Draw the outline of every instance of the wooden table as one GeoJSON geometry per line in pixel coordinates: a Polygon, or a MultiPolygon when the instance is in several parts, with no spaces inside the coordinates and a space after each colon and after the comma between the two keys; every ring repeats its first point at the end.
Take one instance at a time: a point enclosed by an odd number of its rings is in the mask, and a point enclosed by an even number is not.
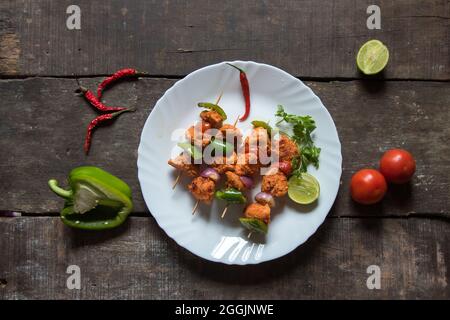
{"type": "Polygon", "coordinates": [[[288,299],[333,298],[450,298],[450,190],[450,4],[449,0],[411,1],[314,1],[95,1],[80,0],[75,3],[81,8],[81,30],[68,30],[66,9],[73,1],[22,1],[0,1],[0,209],[2,213],[19,212],[22,217],[0,218],[0,297],[4,299],[130,298],[134,299],[209,298],[219,299],[284,298],[288,299]],[[318,94],[334,118],[342,144],[343,162],[342,184],[334,206],[323,225],[308,242],[281,259],[255,266],[228,266],[204,261],[176,245],[157,225],[145,206],[138,183],[136,161],[140,133],[144,122],[158,98],[179,79],[196,69],[212,63],[235,59],[256,61],[275,65],[300,78],[318,94]],[[84,164],[97,165],[121,177],[131,185],[135,200],[135,211],[124,226],[108,232],[96,233],[82,232],[63,226],[58,215],[63,201],[50,192],[46,184],[49,178],[65,179],[71,168],[84,164]],[[383,203],[373,206],[358,206],[348,196],[350,175],[360,168],[375,167],[383,151],[394,147],[407,148],[417,157],[417,170],[414,180],[407,186],[392,187],[383,203]],[[106,75],[128,65],[150,73],[145,78],[121,83],[105,93],[106,102],[137,107],[137,111],[96,132],[90,156],[83,155],[82,144],[87,124],[95,113],[74,91],[77,79],[92,89],[106,75]],[[383,75],[368,79],[360,75],[355,66],[355,55],[362,42],[375,37],[386,43],[390,51],[390,62],[383,75]],[[366,28],[366,7],[374,2],[381,7],[381,31],[366,28]],[[73,263],[81,268],[81,290],[68,290],[66,268],[73,263]],[[369,290],[366,284],[369,265],[379,265],[381,272],[381,289],[369,290]]]}

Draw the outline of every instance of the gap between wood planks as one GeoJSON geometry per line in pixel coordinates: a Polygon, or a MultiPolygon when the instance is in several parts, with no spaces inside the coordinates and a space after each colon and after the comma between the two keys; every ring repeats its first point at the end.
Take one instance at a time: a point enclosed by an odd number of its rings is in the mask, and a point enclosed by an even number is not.
{"type": "MultiPolygon", "coordinates": [[[[362,80],[366,81],[383,82],[432,82],[443,83],[450,82],[450,79],[429,79],[407,78],[382,78],[381,76],[367,77],[312,77],[308,76],[304,77],[295,76],[295,78],[303,81],[326,82],[333,82],[338,81],[343,82],[358,81],[362,80]]],[[[40,79],[87,79],[110,76],[110,74],[77,75],[62,75],[58,76],[50,75],[4,75],[0,74],[0,80],[17,80],[40,79]]],[[[154,79],[162,79],[179,80],[184,78],[188,75],[173,75],[151,74],[147,74],[143,75],[140,75],[139,78],[154,79]]]]}
{"type": "MultiPolygon", "coordinates": [[[[326,219],[339,219],[344,218],[351,219],[349,218],[362,219],[402,219],[417,218],[433,220],[437,220],[450,221],[450,215],[446,213],[408,213],[404,215],[390,215],[388,214],[381,216],[374,215],[368,216],[340,215],[336,216],[327,216],[326,219]]],[[[29,217],[59,217],[59,212],[35,213],[3,210],[0,210],[0,218],[8,219],[6,218],[29,217]],[[12,212],[21,214],[16,217],[2,217],[1,213],[2,214],[7,214],[12,212]]],[[[145,217],[154,218],[149,212],[134,212],[130,214],[130,217],[145,217]]]]}

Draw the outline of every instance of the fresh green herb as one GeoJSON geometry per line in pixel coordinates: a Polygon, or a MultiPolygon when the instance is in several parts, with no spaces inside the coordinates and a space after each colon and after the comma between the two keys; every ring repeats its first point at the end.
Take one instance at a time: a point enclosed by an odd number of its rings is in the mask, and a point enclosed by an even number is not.
{"type": "Polygon", "coordinates": [[[292,131],[293,133],[291,137],[298,145],[301,152],[301,156],[293,159],[292,164],[293,170],[293,174],[297,176],[301,176],[301,173],[306,172],[309,164],[311,164],[318,169],[319,165],[319,157],[321,149],[315,146],[311,136],[316,127],[314,119],[310,116],[300,116],[286,113],[282,105],[278,105],[278,109],[275,116],[282,118],[277,122],[277,126],[284,121],[292,126],[292,131]]]}

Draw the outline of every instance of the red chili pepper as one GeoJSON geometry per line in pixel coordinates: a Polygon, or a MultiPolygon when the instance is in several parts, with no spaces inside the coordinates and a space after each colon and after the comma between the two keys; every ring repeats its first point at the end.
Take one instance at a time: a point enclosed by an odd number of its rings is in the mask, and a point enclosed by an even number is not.
{"type": "Polygon", "coordinates": [[[84,145],[84,150],[87,155],[89,151],[92,138],[92,134],[94,129],[99,125],[103,123],[116,117],[125,112],[129,112],[136,111],[133,109],[125,109],[112,113],[100,115],[93,119],[90,123],[88,127],[84,145]]]}
{"type": "Polygon", "coordinates": [[[145,73],[140,72],[135,69],[130,68],[126,68],[117,71],[112,75],[108,77],[99,84],[97,91],[97,98],[101,100],[102,94],[104,89],[112,83],[122,78],[130,76],[138,76],[143,74],[145,73]]]}
{"type": "Polygon", "coordinates": [[[236,66],[229,63],[226,63],[229,65],[233,67],[239,71],[240,73],[240,80],[242,91],[245,101],[245,111],[244,115],[240,117],[239,121],[244,121],[248,118],[250,111],[250,92],[249,83],[245,72],[240,68],[236,66]]]}
{"type": "Polygon", "coordinates": [[[84,87],[80,85],[79,90],[88,101],[93,106],[98,110],[104,112],[119,111],[127,109],[124,107],[114,107],[108,106],[104,104],[95,96],[93,92],[84,87]]]}

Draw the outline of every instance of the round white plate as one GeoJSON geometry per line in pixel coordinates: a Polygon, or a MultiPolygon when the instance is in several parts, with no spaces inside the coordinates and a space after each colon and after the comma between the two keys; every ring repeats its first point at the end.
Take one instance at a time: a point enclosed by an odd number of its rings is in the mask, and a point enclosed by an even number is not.
{"type": "MultiPolygon", "coordinates": [[[[283,104],[286,112],[301,115],[310,115],[315,119],[317,127],[314,137],[315,143],[322,149],[320,157],[320,166],[318,170],[310,166],[309,172],[315,176],[320,183],[321,190],[319,199],[315,204],[308,206],[297,205],[287,197],[277,201],[277,206],[272,211],[272,219],[267,236],[254,234],[247,239],[248,231],[242,228],[238,220],[243,211],[243,206],[235,205],[230,206],[224,219],[219,218],[225,204],[215,200],[211,206],[201,204],[195,215],[190,215],[195,201],[186,188],[189,178],[182,179],[175,190],[171,189],[177,173],[166,161],[181,151],[176,145],[180,135],[191,125],[199,120],[198,102],[214,102],[222,90],[223,94],[220,104],[228,115],[227,123],[232,123],[244,111],[244,102],[239,80],[239,73],[224,62],[199,69],[179,81],[160,98],[148,118],[144,126],[138,151],[138,175],[145,201],[150,211],[162,229],[180,245],[196,255],[209,260],[229,264],[254,264],[278,258],[290,252],[303,243],[315,232],[325,219],[336,197],[340,182],[342,158],[339,138],[332,118],[318,97],[304,84],[298,79],[279,69],[269,65],[252,62],[236,61],[232,62],[246,71],[249,80],[251,92],[251,116],[244,122],[239,122],[238,126],[244,133],[251,128],[251,121],[256,119],[268,121],[273,125],[276,119],[274,115],[278,104],[283,104]]],[[[258,192],[258,184],[251,197],[258,192]]]]}

